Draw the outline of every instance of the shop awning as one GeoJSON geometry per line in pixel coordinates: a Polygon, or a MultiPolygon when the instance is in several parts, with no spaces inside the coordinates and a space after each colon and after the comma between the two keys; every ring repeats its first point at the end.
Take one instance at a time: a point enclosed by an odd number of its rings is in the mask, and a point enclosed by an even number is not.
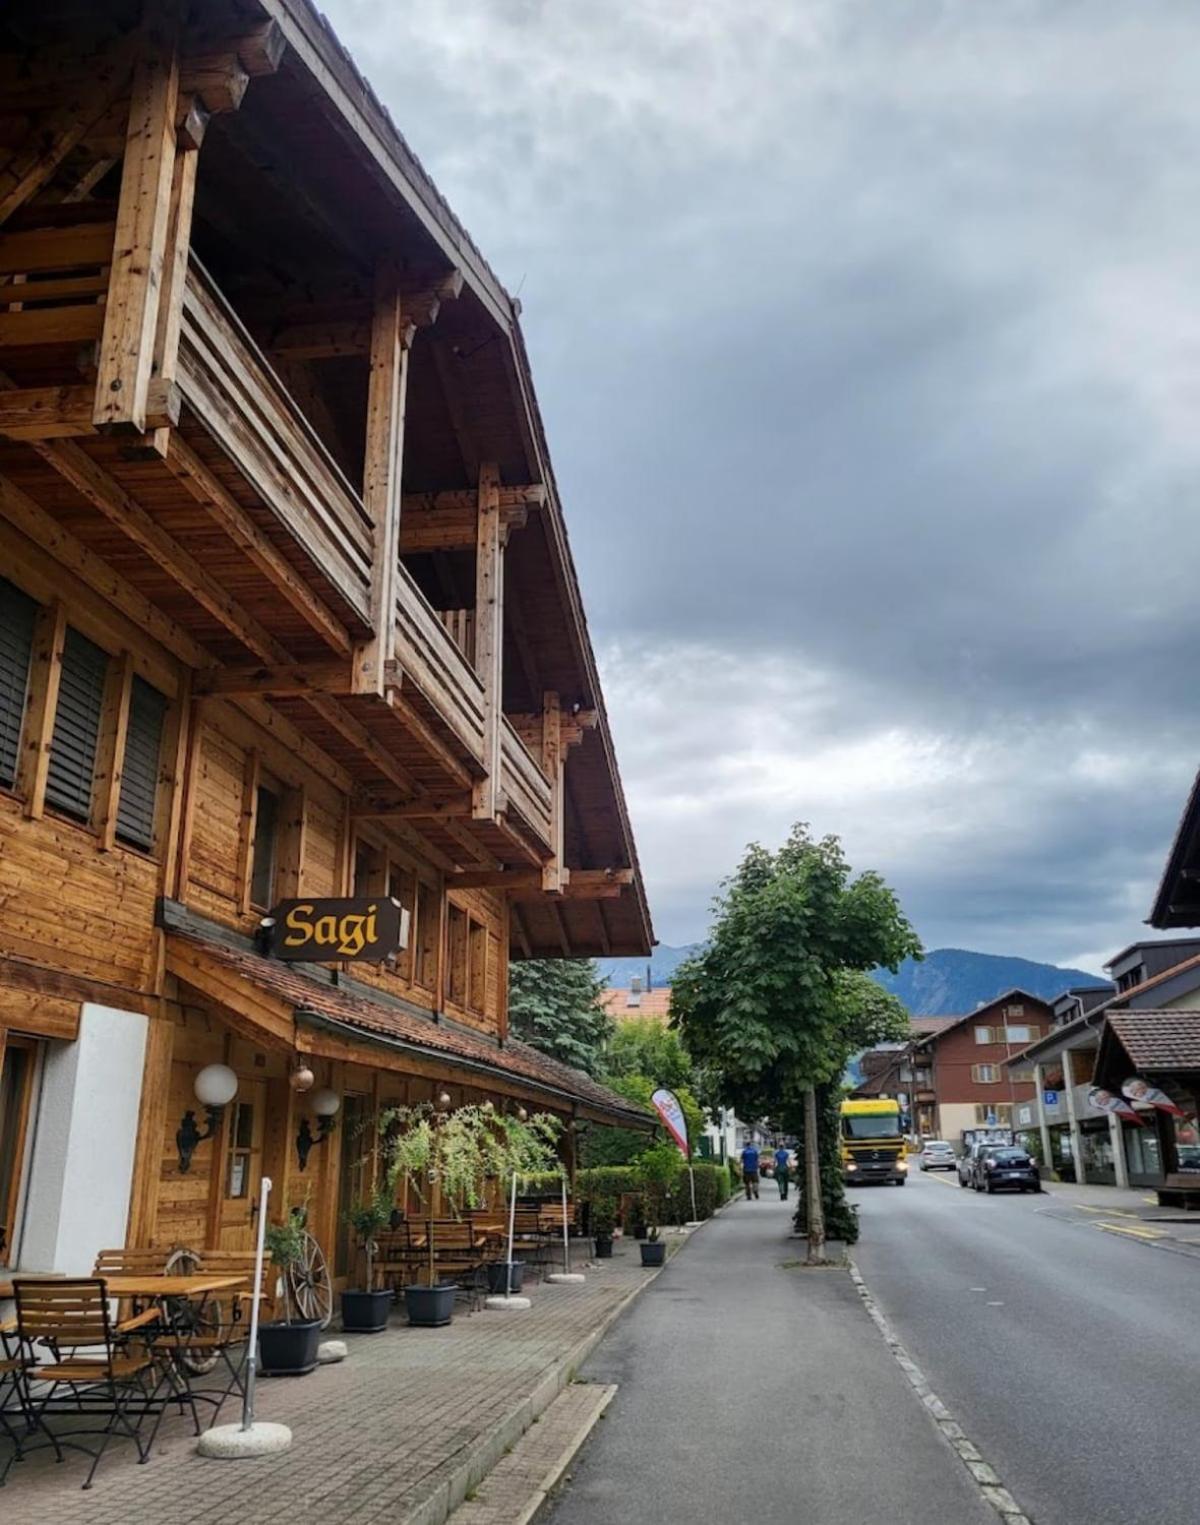
{"type": "Polygon", "coordinates": [[[1097,1084],[1116,1091],[1131,1075],[1200,1073],[1200,1010],[1175,1010],[1157,1011],[1139,1010],[1110,1013],[1105,1020],[1094,1075],[1097,1084]]]}
{"type": "Polygon", "coordinates": [[[395,1060],[388,1068],[403,1068],[403,1057],[444,1066],[447,1081],[534,1094],[550,1108],[605,1124],[653,1130],[658,1118],[578,1071],[517,1040],[496,1041],[339,974],[334,985],[333,972],[277,962],[255,952],[233,936],[208,938],[193,931],[169,930],[167,938],[167,970],[181,982],[226,1009],[234,1027],[251,1025],[260,1039],[307,1052],[322,1052],[322,1036],[361,1049],[358,1062],[379,1065],[385,1053],[395,1060]]]}

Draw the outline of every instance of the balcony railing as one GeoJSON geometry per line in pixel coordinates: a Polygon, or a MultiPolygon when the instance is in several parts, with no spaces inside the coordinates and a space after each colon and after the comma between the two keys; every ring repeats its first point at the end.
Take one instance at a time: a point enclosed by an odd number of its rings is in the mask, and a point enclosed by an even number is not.
{"type": "Polygon", "coordinates": [[[516,812],[536,837],[547,845],[551,845],[551,782],[530,753],[509,721],[505,719],[502,725],[501,750],[501,789],[507,800],[509,809],[516,812]]]}
{"type": "Polygon", "coordinates": [[[484,690],[482,680],[472,668],[406,568],[400,566],[396,602],[396,660],[405,673],[413,679],[424,703],[477,761],[482,761],[484,746],[484,690]]]}
{"type": "Polygon", "coordinates": [[[185,402],[230,457],[262,502],[319,574],[362,619],[368,614],[374,530],[363,504],[232,309],[195,259],[189,267],[183,307],[178,379],[185,402]]]}

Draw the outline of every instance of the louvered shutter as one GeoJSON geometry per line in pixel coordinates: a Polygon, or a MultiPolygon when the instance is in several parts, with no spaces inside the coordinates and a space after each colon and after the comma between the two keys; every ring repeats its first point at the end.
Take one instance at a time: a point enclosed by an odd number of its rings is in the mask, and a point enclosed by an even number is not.
{"type": "Polygon", "coordinates": [[[93,783],[98,739],[109,655],[70,627],[64,643],[58,701],[56,709],[46,787],[46,804],[86,822],[91,816],[93,783]]]}
{"type": "Polygon", "coordinates": [[[13,785],[17,773],[20,739],[38,605],[5,579],[0,578],[0,784],[13,785]]]}
{"type": "Polygon", "coordinates": [[[132,681],[126,742],[122,773],[116,833],[120,840],[148,850],[152,846],[162,737],[167,703],[166,697],[136,675],[132,681]]]}

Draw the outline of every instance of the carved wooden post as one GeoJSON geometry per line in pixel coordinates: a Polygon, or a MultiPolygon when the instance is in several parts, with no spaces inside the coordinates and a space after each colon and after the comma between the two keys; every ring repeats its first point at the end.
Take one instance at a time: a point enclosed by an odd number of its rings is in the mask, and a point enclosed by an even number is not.
{"type": "Polygon", "coordinates": [[[558,692],[548,691],[543,694],[541,763],[550,782],[551,794],[551,815],[550,826],[552,857],[543,865],[541,885],[544,892],[560,893],[564,883],[563,859],[564,829],[564,748],[562,742],[562,720],[560,700],[558,692]]]}
{"type": "Polygon", "coordinates": [[[473,818],[492,819],[498,810],[502,700],[503,568],[503,536],[500,510],[499,469],[494,463],[481,466],[478,491],[476,550],[476,667],[484,686],[483,779],[473,788],[473,818]]]}

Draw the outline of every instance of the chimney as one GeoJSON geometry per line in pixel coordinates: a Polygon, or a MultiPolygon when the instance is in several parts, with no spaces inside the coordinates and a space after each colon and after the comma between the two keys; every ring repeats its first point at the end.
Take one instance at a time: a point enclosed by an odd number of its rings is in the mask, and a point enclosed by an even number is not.
{"type": "Polygon", "coordinates": [[[627,995],[626,1006],[629,1008],[640,1008],[641,1004],[642,984],[640,977],[633,975],[627,995]]]}

